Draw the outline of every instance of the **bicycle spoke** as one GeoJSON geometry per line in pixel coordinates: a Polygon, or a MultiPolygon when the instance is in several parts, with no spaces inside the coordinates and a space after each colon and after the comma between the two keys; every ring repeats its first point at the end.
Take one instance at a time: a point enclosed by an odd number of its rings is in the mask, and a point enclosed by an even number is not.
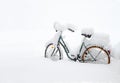
{"type": "Polygon", "coordinates": [[[97,58],[99,56],[102,51],[101,49],[98,54],[97,54],[95,58],[97,58]]]}
{"type": "Polygon", "coordinates": [[[55,49],[55,50],[52,56],[55,56],[58,51],[58,49],[55,49]]]}
{"type": "Polygon", "coordinates": [[[90,55],[92,59],[94,59],[95,62],[96,60],[93,56],[89,50],[88,51],[88,52],[90,55]]]}
{"type": "Polygon", "coordinates": [[[54,47],[54,51],[53,49],[51,56],[53,56],[55,49],[54,47]]]}

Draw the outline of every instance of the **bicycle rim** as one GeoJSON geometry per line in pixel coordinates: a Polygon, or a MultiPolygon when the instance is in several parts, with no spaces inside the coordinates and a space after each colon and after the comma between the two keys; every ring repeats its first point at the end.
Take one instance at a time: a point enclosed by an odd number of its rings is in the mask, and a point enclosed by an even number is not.
{"type": "Polygon", "coordinates": [[[95,63],[100,64],[109,64],[110,62],[110,60],[109,53],[107,52],[108,51],[99,46],[90,46],[92,47],[88,47],[84,52],[82,56],[82,61],[86,63],[94,63],[97,64],[95,63]]]}

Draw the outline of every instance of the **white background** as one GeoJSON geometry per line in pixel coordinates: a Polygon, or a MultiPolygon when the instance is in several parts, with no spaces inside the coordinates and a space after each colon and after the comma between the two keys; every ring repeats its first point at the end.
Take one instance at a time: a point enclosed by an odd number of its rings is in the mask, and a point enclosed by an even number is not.
{"type": "Polygon", "coordinates": [[[19,1],[13,0],[4,0],[0,1],[0,32],[9,31],[24,31],[29,30],[34,31],[32,30],[38,29],[43,32],[46,33],[48,33],[45,31],[53,28],[52,26],[55,21],[57,21],[61,23],[71,23],[75,25],[79,28],[87,27],[91,27],[95,29],[95,31],[103,32],[111,34],[110,35],[111,41],[114,45],[115,44],[120,41],[118,37],[119,33],[119,29],[120,25],[119,26],[120,18],[120,1],[118,0],[89,0],[65,0],[23,0],[19,1]]]}

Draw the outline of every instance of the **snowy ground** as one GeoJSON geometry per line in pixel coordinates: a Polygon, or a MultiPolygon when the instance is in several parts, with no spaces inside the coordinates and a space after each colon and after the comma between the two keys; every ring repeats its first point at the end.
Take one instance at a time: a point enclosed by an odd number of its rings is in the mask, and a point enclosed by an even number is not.
{"type": "Polygon", "coordinates": [[[3,83],[35,83],[33,82],[38,83],[58,83],[85,83],[119,83],[120,79],[120,73],[117,68],[118,68],[118,65],[116,63],[108,65],[92,64],[88,64],[76,63],[64,60],[62,61],[55,62],[45,59],[42,57],[28,57],[26,58],[12,58],[2,59],[0,62],[2,63],[0,67],[0,74],[1,72],[0,79],[1,77],[0,82],[3,83]]]}
{"type": "MultiPolygon", "coordinates": [[[[67,58],[63,58],[65,59],[59,61],[55,61],[55,62],[49,59],[46,59],[43,57],[44,55],[45,38],[39,37],[42,38],[43,41],[41,41],[41,39],[37,39],[33,41],[29,37],[31,33],[30,31],[27,31],[27,33],[22,31],[23,32],[12,32],[11,35],[7,36],[8,37],[7,40],[1,37],[0,48],[0,83],[42,83],[40,82],[45,83],[119,83],[120,79],[120,60],[112,59],[111,64],[107,65],[102,64],[98,64],[80,63],[71,61],[67,58]],[[20,33],[22,33],[18,39],[15,37],[18,37],[20,33]],[[12,35],[15,34],[17,35],[12,35]]],[[[9,33],[3,32],[5,33],[0,35],[3,35],[9,33]]]]}

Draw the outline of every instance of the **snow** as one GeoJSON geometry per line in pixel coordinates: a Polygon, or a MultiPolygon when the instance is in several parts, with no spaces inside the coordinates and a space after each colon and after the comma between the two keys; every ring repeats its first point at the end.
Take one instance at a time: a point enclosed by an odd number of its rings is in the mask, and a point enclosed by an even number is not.
{"type": "Polygon", "coordinates": [[[112,50],[113,50],[112,57],[114,57],[116,59],[120,60],[120,50],[119,49],[120,43],[119,43],[115,45],[112,50]]]}
{"type": "Polygon", "coordinates": [[[63,33],[63,31],[71,29],[73,31],[75,31],[75,26],[71,24],[68,24],[62,25],[58,22],[55,22],[54,25],[55,30],[58,31],[62,31],[63,33]]]}
{"type": "Polygon", "coordinates": [[[48,44],[53,43],[55,46],[56,48],[58,43],[59,38],[62,33],[63,32],[59,31],[57,32],[56,32],[55,36],[49,41],[47,42],[45,46],[50,45],[48,44]]]}
{"type": "MultiPolygon", "coordinates": [[[[33,41],[30,37],[31,37],[31,32],[27,31],[22,31],[18,32],[5,32],[1,33],[1,35],[10,34],[6,36],[9,38],[6,42],[6,39],[2,37],[0,39],[1,39],[0,44],[0,51],[1,49],[0,56],[0,78],[0,83],[24,83],[41,83],[39,82],[46,83],[69,83],[67,82],[74,83],[115,83],[119,83],[120,79],[120,60],[115,60],[117,59],[112,58],[111,64],[107,65],[103,64],[96,64],[82,63],[70,61],[68,58],[64,57],[64,59],[62,60],[57,61],[53,61],[49,59],[44,58],[44,46],[46,41],[45,38],[40,35],[38,36],[43,39],[37,39],[33,41]],[[17,38],[19,34],[21,34],[22,32],[22,34],[17,40],[13,38],[17,38]],[[39,42],[42,41],[41,43],[39,42]]],[[[34,31],[32,35],[34,39],[35,36],[36,38],[36,34],[34,33],[39,33],[39,31],[34,31]]],[[[41,31],[41,35],[45,33],[41,31]]],[[[65,53],[64,56],[66,56],[65,53]]]]}
{"type": "Polygon", "coordinates": [[[120,81],[120,60],[118,59],[120,54],[119,53],[119,46],[117,46],[117,43],[119,44],[120,40],[118,36],[120,35],[119,31],[120,24],[119,26],[120,18],[120,11],[118,11],[120,8],[120,2],[117,0],[102,0],[98,1],[94,0],[88,1],[90,0],[19,0],[21,1],[13,0],[1,0],[0,3],[0,83],[119,83],[120,81]],[[45,46],[46,42],[50,39],[53,38],[56,32],[53,28],[53,24],[56,20],[61,22],[60,23],[62,24],[71,23],[77,26],[78,30],[74,33],[68,32],[66,31],[67,35],[65,37],[69,39],[68,44],[69,44],[72,51],[74,51],[76,46],[80,45],[81,41],[81,29],[85,27],[93,27],[96,33],[97,32],[102,32],[109,33],[111,42],[109,43],[112,44],[112,45],[114,52],[111,56],[117,56],[116,58],[114,57],[111,58],[111,64],[107,65],[103,64],[94,64],[74,62],[65,57],[65,52],[63,55],[64,60],[54,61],[44,58],[44,54],[45,46]],[[115,55],[113,54],[116,53],[115,55]]]}
{"type": "Polygon", "coordinates": [[[84,28],[83,30],[82,28],[81,34],[85,34],[92,35],[94,32],[92,28],[84,28]]]}
{"type": "Polygon", "coordinates": [[[55,22],[54,25],[55,30],[59,31],[63,31],[66,30],[66,27],[65,27],[59,23],[57,22],[55,22]]]}
{"type": "MultiPolygon", "coordinates": [[[[1,77],[0,82],[3,83],[24,83],[41,83],[39,82],[48,83],[69,83],[67,82],[74,83],[80,83],[78,82],[85,83],[119,83],[120,79],[119,80],[120,74],[119,68],[120,70],[119,64],[120,62],[115,60],[110,65],[92,64],[87,64],[70,61],[67,59],[62,60],[55,62],[48,59],[45,59],[42,55],[41,53],[41,56],[36,56],[32,55],[32,51],[30,48],[26,48],[26,50],[22,49],[31,45],[30,41],[28,45],[28,43],[20,43],[22,44],[26,44],[23,46],[16,44],[15,44],[11,46],[7,46],[7,48],[11,48],[12,47],[10,56],[5,52],[3,53],[7,54],[7,57],[4,57],[4,56],[0,58],[0,79],[1,77]],[[21,49],[23,50],[14,50],[17,48],[21,49]],[[19,55],[19,57],[17,56],[14,55],[19,55]]],[[[10,49],[2,49],[2,51],[7,51],[8,53],[10,49]]],[[[35,41],[34,44],[36,43],[35,41]]]]}
{"type": "Polygon", "coordinates": [[[94,45],[101,46],[107,49],[111,48],[110,47],[110,41],[109,34],[101,33],[94,33],[91,37],[90,39],[86,39],[86,41],[84,41],[88,44],[86,45],[94,45]]]}

